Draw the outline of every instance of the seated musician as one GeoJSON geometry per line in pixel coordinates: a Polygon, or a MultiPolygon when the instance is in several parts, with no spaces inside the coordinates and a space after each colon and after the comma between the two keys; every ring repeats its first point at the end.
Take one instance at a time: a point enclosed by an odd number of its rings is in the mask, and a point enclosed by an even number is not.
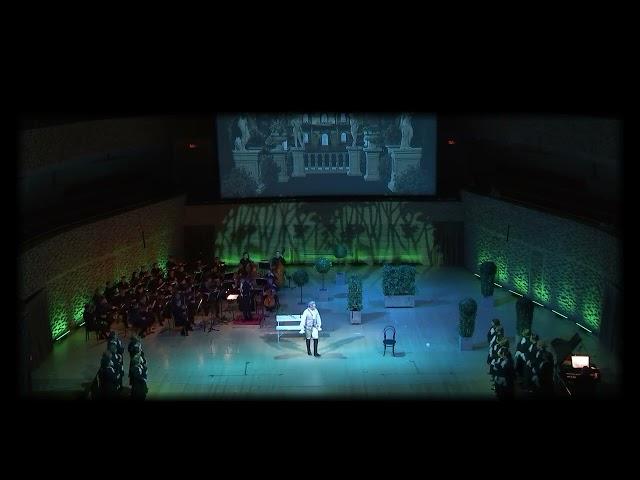
{"type": "Polygon", "coordinates": [[[91,303],[86,303],[84,306],[83,316],[83,320],[85,324],[85,328],[89,331],[97,331],[96,325],[95,312],[95,306],[91,303]]]}
{"type": "Polygon", "coordinates": [[[111,307],[104,296],[102,296],[101,299],[96,308],[96,315],[97,327],[100,333],[100,338],[106,338],[107,333],[110,327],[110,321],[111,307]]]}
{"type": "Polygon", "coordinates": [[[154,277],[159,277],[161,273],[161,272],[156,262],[154,262],[151,269],[151,275],[154,277]]]}
{"type": "Polygon", "coordinates": [[[177,326],[182,326],[181,335],[184,336],[188,336],[188,322],[186,310],[186,305],[181,292],[176,292],[173,297],[171,305],[173,315],[177,326]]]}
{"type": "Polygon", "coordinates": [[[266,310],[270,311],[270,312],[274,311],[277,307],[278,303],[278,298],[274,288],[266,288],[263,299],[263,304],[266,310]]]}
{"type": "Polygon", "coordinates": [[[107,281],[105,286],[104,295],[109,303],[110,302],[114,293],[115,288],[110,281],[107,281]]]}
{"type": "Polygon", "coordinates": [[[213,277],[222,279],[224,276],[224,266],[220,260],[221,259],[217,256],[216,256],[213,261],[211,266],[211,270],[210,270],[213,277]]]}
{"type": "Polygon", "coordinates": [[[144,331],[146,327],[143,320],[140,309],[140,305],[136,299],[131,304],[128,313],[128,318],[130,325],[138,330],[138,336],[143,336],[144,331]]]}
{"type": "Polygon", "coordinates": [[[92,300],[94,307],[98,307],[96,306],[100,303],[102,296],[102,294],[100,288],[96,288],[94,294],[92,298],[92,300]]]}
{"type": "Polygon", "coordinates": [[[184,264],[180,264],[175,273],[176,279],[179,281],[177,282],[181,282],[186,278],[186,274],[184,264]]]}
{"type": "Polygon", "coordinates": [[[271,259],[270,263],[270,267],[271,271],[275,277],[275,282],[278,288],[282,287],[284,284],[285,268],[286,262],[279,250],[275,252],[275,256],[271,259]]]}
{"type": "Polygon", "coordinates": [[[129,284],[127,281],[125,275],[121,276],[120,281],[117,285],[117,287],[120,291],[121,295],[126,295],[126,293],[129,288],[129,284]]]}
{"type": "Polygon", "coordinates": [[[246,252],[243,252],[242,257],[239,263],[239,266],[242,267],[243,270],[246,271],[246,268],[247,264],[251,263],[252,261],[249,256],[248,252],[244,251],[246,252]]]}
{"type": "Polygon", "coordinates": [[[175,259],[173,255],[170,255],[166,264],[166,268],[168,272],[169,271],[174,270],[177,265],[175,259]]]}

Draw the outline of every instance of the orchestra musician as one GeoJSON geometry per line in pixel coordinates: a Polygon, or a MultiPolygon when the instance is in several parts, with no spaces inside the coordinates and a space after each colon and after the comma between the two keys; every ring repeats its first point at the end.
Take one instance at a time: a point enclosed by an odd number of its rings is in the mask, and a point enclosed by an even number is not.
{"type": "Polygon", "coordinates": [[[275,277],[275,282],[278,287],[282,287],[284,284],[285,268],[286,262],[284,258],[278,249],[270,262],[270,268],[273,273],[275,277]]]}
{"type": "Polygon", "coordinates": [[[239,305],[241,311],[242,311],[245,321],[251,320],[252,300],[252,287],[250,279],[248,277],[244,277],[241,282],[240,290],[239,305]]]}
{"type": "Polygon", "coordinates": [[[264,293],[263,302],[265,309],[271,312],[275,309],[278,303],[277,296],[274,288],[267,288],[264,293]]]}
{"type": "Polygon", "coordinates": [[[184,297],[184,292],[176,291],[173,296],[171,306],[173,315],[177,326],[182,326],[181,335],[184,336],[188,336],[188,324],[186,308],[186,303],[184,297]]]}

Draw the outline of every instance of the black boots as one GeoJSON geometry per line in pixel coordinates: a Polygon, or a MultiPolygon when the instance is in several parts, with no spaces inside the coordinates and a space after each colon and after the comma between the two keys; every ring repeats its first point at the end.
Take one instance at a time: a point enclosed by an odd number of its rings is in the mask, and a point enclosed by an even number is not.
{"type": "Polygon", "coordinates": [[[313,339],[314,345],[314,355],[315,357],[319,357],[321,356],[317,351],[318,343],[318,339],[313,339]]]}
{"type": "Polygon", "coordinates": [[[307,351],[308,355],[312,355],[310,348],[310,339],[306,339],[306,341],[307,351]]]}

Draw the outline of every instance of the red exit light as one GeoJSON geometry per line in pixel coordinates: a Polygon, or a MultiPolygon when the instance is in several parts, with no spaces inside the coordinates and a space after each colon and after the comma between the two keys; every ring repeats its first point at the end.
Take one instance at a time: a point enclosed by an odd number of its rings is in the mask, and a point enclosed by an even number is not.
{"type": "Polygon", "coordinates": [[[189,143],[188,146],[189,149],[195,149],[197,148],[197,144],[191,143],[189,143]]]}

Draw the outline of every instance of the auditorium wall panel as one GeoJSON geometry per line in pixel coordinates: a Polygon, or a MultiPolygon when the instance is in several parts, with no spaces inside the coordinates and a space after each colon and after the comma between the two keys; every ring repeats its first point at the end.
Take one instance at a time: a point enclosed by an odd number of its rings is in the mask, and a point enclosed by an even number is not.
{"type": "Polygon", "coordinates": [[[34,244],[21,252],[18,259],[18,290],[20,299],[24,299],[41,288],[45,288],[48,301],[48,316],[52,337],[56,338],[77,326],[82,320],[83,304],[89,301],[96,287],[103,287],[107,280],[116,281],[123,275],[130,276],[134,269],[156,262],[163,266],[170,254],[183,256],[184,195],[132,210],[110,217],[71,228],[34,244]]]}

